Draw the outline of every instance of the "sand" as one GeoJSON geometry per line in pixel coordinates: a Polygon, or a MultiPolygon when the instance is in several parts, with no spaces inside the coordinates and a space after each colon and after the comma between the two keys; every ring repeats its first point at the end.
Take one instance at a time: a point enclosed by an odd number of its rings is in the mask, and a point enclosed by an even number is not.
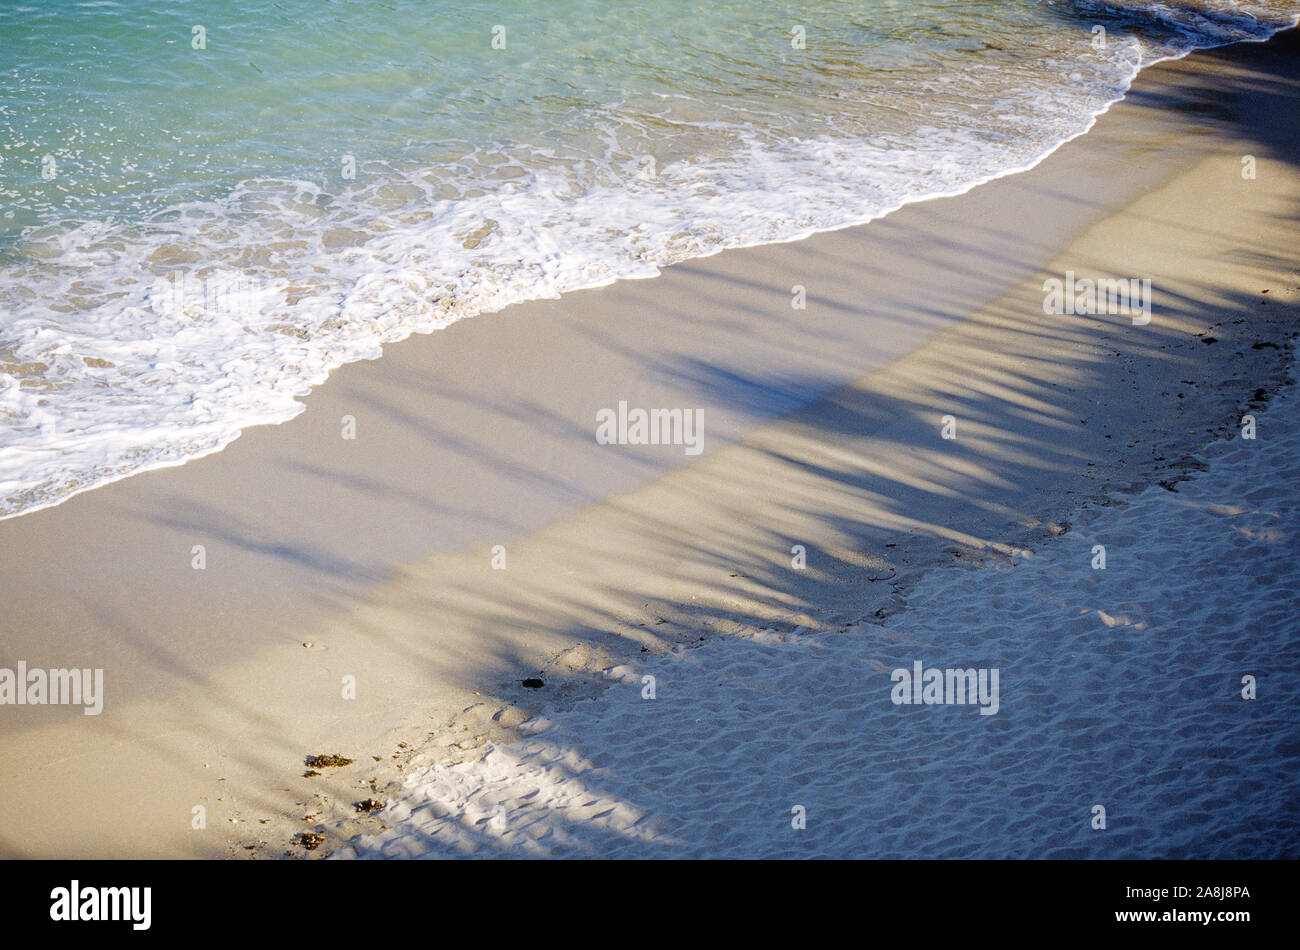
{"type": "Polygon", "coordinates": [[[1258,389],[1265,400],[1283,378],[1298,294],[1295,32],[1269,42],[1203,53],[1144,72],[1131,96],[1034,169],[852,229],[677,265],[657,277],[509,309],[388,348],[382,360],[342,367],[289,424],[251,430],[220,454],[113,484],[0,526],[3,664],[104,667],[107,697],[101,717],[53,707],[4,707],[0,716],[0,850],[9,855],[102,857],[295,853],[294,833],[319,829],[323,855],[380,819],[351,816],[354,800],[397,795],[407,774],[432,762],[473,763],[491,743],[507,748],[524,722],[607,692],[606,669],[735,633],[857,630],[901,611],[928,573],[954,561],[1014,561],[1090,501],[1179,476],[1209,442],[1229,439],[1258,389]],[[1043,279],[1070,271],[1153,279],[1153,322],[1043,314],[1043,279]],[[705,451],[596,444],[595,412],[618,404],[703,409],[705,451]],[[339,751],[356,763],[306,779],[306,754],[339,751]],[[807,310],[791,308],[792,286],[807,287],[807,310]],[[957,419],[958,439],[940,438],[942,416],[957,419]],[[340,438],[343,416],[356,418],[357,439],[340,438]],[[791,568],[793,546],[806,548],[807,569],[791,568]],[[493,545],[505,546],[506,570],[493,569],[493,545]],[[1257,178],[1240,175],[1246,154],[1257,158],[1257,178]],[[193,546],[205,547],[206,569],[193,570],[193,546]]]}
{"type": "Polygon", "coordinates": [[[523,739],[488,747],[473,760],[417,768],[402,791],[339,856],[387,857],[818,858],[1040,858],[1295,859],[1300,853],[1296,787],[1300,758],[1294,711],[1300,699],[1300,644],[1293,635],[1300,594],[1294,582],[1300,511],[1280,501],[1278,488],[1300,480],[1300,390],[1293,384],[1258,416],[1256,438],[1215,443],[1203,473],[1086,511],[1066,532],[1008,560],[929,571],[910,591],[905,612],[815,635],[765,629],[613,668],[601,695],[522,724],[523,739]],[[999,671],[975,696],[955,691],[941,703],[894,703],[895,670],[912,671],[918,662],[925,668],[999,671]]]}

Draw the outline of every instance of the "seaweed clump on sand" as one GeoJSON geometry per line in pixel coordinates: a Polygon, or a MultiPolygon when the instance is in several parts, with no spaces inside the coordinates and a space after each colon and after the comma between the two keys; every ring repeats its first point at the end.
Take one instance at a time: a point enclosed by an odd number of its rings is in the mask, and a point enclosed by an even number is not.
{"type": "Polygon", "coordinates": [[[354,809],[359,813],[368,814],[381,810],[386,806],[386,802],[373,798],[368,798],[353,804],[354,809]]]}
{"type": "Polygon", "coordinates": [[[306,758],[305,763],[309,768],[316,769],[328,767],[342,767],[352,764],[353,760],[338,754],[323,754],[321,755],[313,755],[306,758]]]}
{"type": "Polygon", "coordinates": [[[313,832],[303,832],[298,837],[298,841],[305,850],[312,851],[316,850],[324,840],[324,835],[313,832]]]}

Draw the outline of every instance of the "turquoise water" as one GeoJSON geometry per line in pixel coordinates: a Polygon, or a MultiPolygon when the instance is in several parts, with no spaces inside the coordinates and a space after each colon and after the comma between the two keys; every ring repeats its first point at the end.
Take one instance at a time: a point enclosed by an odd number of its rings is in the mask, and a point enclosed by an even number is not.
{"type": "MultiPolygon", "coordinates": [[[[965,3],[826,3],[765,9],[750,2],[663,0],[649,6],[599,2],[456,3],[287,0],[193,5],[194,11],[156,12],[153,4],[133,1],[18,6],[0,13],[0,71],[5,77],[5,236],[11,243],[24,228],[77,215],[143,213],[195,198],[213,198],[251,177],[300,178],[340,186],[341,154],[353,154],[374,173],[460,159],[477,149],[541,146],[609,168],[660,143],[686,154],[729,126],[737,133],[808,135],[834,130],[863,131],[864,116],[895,131],[914,126],[909,114],[943,78],[1014,60],[982,40],[1000,31],[1041,31],[1045,49],[1061,28],[1033,4],[1002,4],[997,17],[970,13],[965,3]],[[794,26],[806,20],[815,52],[793,48],[794,26]],[[47,182],[40,175],[42,157],[52,155],[60,173],[47,182]],[[504,27],[505,50],[491,47],[497,23],[504,27]],[[693,133],[699,141],[664,142],[662,137],[693,133]],[[195,50],[194,24],[204,26],[203,48],[195,50]]],[[[981,122],[951,88],[944,121],[981,122]]]]}
{"type": "Polygon", "coordinates": [[[946,0],[784,3],[659,1],[655,4],[294,0],[173,4],[55,1],[0,7],[0,518],[36,509],[115,478],[221,449],[247,425],[282,422],[302,410],[298,398],[344,361],[379,356],[383,344],[511,303],[652,273],[672,261],[868,221],[910,201],[951,192],[1030,165],[1089,126],[1145,63],[1204,45],[1265,36],[1294,20],[1293,3],[1252,4],[1220,17],[1152,4],[968,3],[946,0]],[[1093,25],[1107,25],[1106,48],[1093,46],[1093,25]]]}

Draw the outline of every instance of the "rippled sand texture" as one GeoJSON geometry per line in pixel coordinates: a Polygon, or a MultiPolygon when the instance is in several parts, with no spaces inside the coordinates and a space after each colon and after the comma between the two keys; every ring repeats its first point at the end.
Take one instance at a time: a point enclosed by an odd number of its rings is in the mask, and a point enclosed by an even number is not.
{"type": "Polygon", "coordinates": [[[359,839],[356,852],[369,858],[462,855],[654,857],[1278,858],[1299,856],[1300,702],[1300,593],[1293,581],[1300,517],[1289,495],[1300,479],[1300,403],[1294,386],[1259,418],[1259,439],[1216,444],[1208,471],[1086,513],[1072,529],[1013,562],[953,567],[928,574],[900,615],[830,634],[789,637],[758,631],[608,674],[617,682],[603,696],[527,725],[531,739],[489,749],[480,760],[418,771],[387,814],[388,831],[359,839]],[[894,706],[890,671],[918,660],[935,667],[999,667],[1000,710],[982,717],[975,706],[894,706]],[[1243,700],[1241,679],[1256,676],[1257,699],[1243,700]],[[807,829],[792,829],[792,807],[806,808],[807,829]],[[1095,804],[1107,809],[1106,829],[1091,828],[1095,804]],[[1091,569],[1096,544],[1106,547],[1107,568],[1091,569]],[[642,699],[644,675],[655,676],[656,699],[642,699]]]}

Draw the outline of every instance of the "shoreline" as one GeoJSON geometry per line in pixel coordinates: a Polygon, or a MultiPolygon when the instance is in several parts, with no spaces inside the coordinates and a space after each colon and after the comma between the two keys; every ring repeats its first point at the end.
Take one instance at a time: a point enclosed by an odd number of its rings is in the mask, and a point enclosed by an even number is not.
{"type": "MultiPolygon", "coordinates": [[[[404,330],[398,335],[381,343],[376,339],[367,347],[349,351],[340,364],[327,359],[292,387],[294,395],[285,390],[278,408],[264,410],[260,419],[245,415],[238,426],[223,424],[219,436],[213,437],[204,426],[191,431],[191,435],[181,441],[189,443],[183,448],[173,444],[163,449],[139,449],[135,454],[142,467],[131,469],[125,458],[109,463],[99,460],[106,467],[102,472],[91,467],[56,475],[48,473],[40,484],[30,483],[30,471],[14,481],[27,486],[12,492],[11,499],[28,498],[31,504],[21,510],[0,512],[0,520],[20,517],[59,505],[76,496],[140,474],[184,465],[223,450],[250,428],[282,424],[301,413],[305,396],[326,383],[332,374],[343,365],[360,360],[382,358],[381,348],[402,342],[417,333],[439,332],[429,330],[426,322],[421,321],[425,328],[420,331],[404,330]],[[47,495],[50,490],[69,492],[52,499],[47,495]],[[208,432],[202,438],[194,436],[195,431],[208,432]],[[54,482],[62,482],[56,490],[48,488],[54,482]]],[[[1057,130],[1060,136],[1064,136],[1033,158],[1019,156],[994,169],[982,166],[976,177],[965,183],[928,184],[930,190],[920,195],[892,195],[888,202],[873,205],[872,217],[859,219],[850,214],[817,219],[822,223],[801,225],[802,230],[782,230],[783,238],[769,234],[762,238],[734,236],[724,249],[712,248],[682,262],[703,261],[717,254],[732,250],[742,250],[771,243],[794,243],[817,235],[853,227],[859,227],[888,216],[911,204],[964,195],[991,182],[1031,170],[1070,141],[1087,134],[1098,118],[1124,97],[1140,72],[1163,62],[1174,61],[1189,54],[1187,50],[1174,50],[1176,43],[1171,39],[1156,45],[1168,49],[1163,54],[1143,46],[1135,60],[1124,63],[1125,69],[1132,71],[1127,79],[1118,78],[1110,93],[1121,97],[1099,106],[1094,102],[1076,116],[1084,123],[1081,130],[1075,125],[1057,130]]],[[[606,276],[602,284],[589,275],[565,285],[563,292],[567,294],[601,288],[615,281],[647,279],[644,267],[661,272],[666,264],[643,261],[629,270],[606,276]]],[[[48,447],[29,447],[28,464],[46,450],[65,456],[82,456],[86,452],[77,448],[75,440],[48,447]]],[[[1300,14],[1295,14],[1289,27],[1282,27],[1283,20],[1270,17],[1261,28],[1281,31],[1295,26],[1300,20],[1300,14]]],[[[252,183],[245,181],[232,186],[222,202],[252,183]]],[[[1268,41],[1260,36],[1235,41],[1246,43],[1268,41]]],[[[160,418],[154,426],[155,432],[168,427],[160,418]]],[[[468,313],[452,320],[473,319],[476,314],[468,313]]],[[[490,315],[498,311],[490,308],[476,315],[490,315]]],[[[340,289],[339,296],[348,297],[350,292],[340,289]]],[[[554,288],[544,287],[539,292],[554,292],[554,288]]],[[[1218,43],[1231,43],[1220,35],[1218,43]]],[[[292,363],[298,358],[290,356],[285,361],[292,363]]],[[[1213,49],[1221,47],[1205,46],[1198,49],[1213,49]]],[[[1201,41],[1212,42],[1206,35],[1201,41]]],[[[540,298],[526,298],[523,303],[540,298]]],[[[855,213],[863,214],[860,206],[855,213]]],[[[173,272],[171,280],[180,272],[173,272]]]]}
{"type": "Polygon", "coordinates": [[[674,265],[658,277],[516,307],[393,346],[380,361],[341,367],[291,423],[249,431],[218,455],[98,488],[58,506],[1,523],[5,640],[15,659],[64,667],[94,653],[119,698],[96,723],[5,716],[0,757],[6,780],[0,846],[8,854],[85,856],[243,853],[245,823],[277,855],[308,812],[339,841],[359,827],[343,820],[359,788],[390,789],[402,772],[391,763],[301,779],[303,755],[396,750],[398,764],[446,749],[417,750],[417,740],[448,718],[471,736],[460,757],[518,726],[539,703],[568,703],[601,687],[590,678],[627,654],[696,641],[704,620],[721,635],[772,624],[826,629],[900,606],[895,593],[873,595],[872,577],[905,583],[955,554],[1009,557],[1081,501],[1179,469],[1254,391],[1276,386],[1282,367],[1283,319],[1295,310],[1296,279],[1279,283],[1262,306],[1247,285],[1296,267],[1272,251],[1294,236],[1296,121],[1279,89],[1295,95],[1295,30],[1264,43],[1221,47],[1144,69],[1124,99],[1036,168],[956,196],[916,204],[864,226],[674,265]],[[1139,335],[1114,318],[1055,325],[1041,313],[1041,279],[1067,270],[1128,276],[1134,259],[1156,280],[1157,319],[1139,335]],[[623,397],[636,406],[704,405],[705,453],[697,460],[595,444],[594,413],[623,397]],[[953,407],[961,427],[956,458],[937,442],[938,418],[953,407]],[[814,571],[795,577],[779,566],[803,538],[814,571]],[[1228,382],[1201,354],[1240,350],[1228,382]],[[1260,179],[1241,180],[1241,143],[1259,155],[1260,179]],[[189,831],[190,806],[203,803],[210,815],[207,835],[189,831]],[[809,311],[789,311],[790,286],[808,287],[809,311]],[[359,440],[341,443],[338,420],[355,415],[359,440]],[[358,699],[339,701],[340,677],[356,676],[358,699]],[[491,571],[492,544],[507,546],[508,570],[491,571]],[[549,687],[544,696],[517,685],[541,671],[549,687]],[[207,570],[190,568],[193,543],[205,543],[207,570]],[[1201,279],[1206,260],[1224,271],[1214,285],[1201,279]],[[129,766],[139,774],[105,777],[105,763],[129,766]],[[1240,83],[1217,109],[1218,82],[1240,83]],[[1108,457],[1107,435],[1134,457],[1108,457]],[[61,803],[38,791],[62,781],[61,803]]]}
{"type": "MultiPolygon", "coordinates": [[[[1167,54],[1144,62],[1130,78],[1128,87],[1119,99],[1112,100],[1090,115],[1085,128],[1066,137],[1029,163],[1005,168],[949,191],[942,191],[905,199],[868,219],[854,224],[817,226],[800,234],[772,241],[728,245],[676,263],[685,264],[702,261],[719,254],[766,246],[795,243],[820,235],[864,226],[889,216],[910,205],[962,196],[993,181],[1031,171],[1067,144],[1087,134],[1099,118],[1127,96],[1132,84],[1142,72],[1162,63],[1177,61],[1193,53],[1218,49],[1232,45],[1269,42],[1276,34],[1300,26],[1300,14],[1296,14],[1290,26],[1274,28],[1278,31],[1266,38],[1248,38],[1167,54]]],[[[99,474],[52,500],[42,500],[18,511],[0,512],[0,521],[21,517],[60,505],[77,496],[141,474],[185,465],[224,450],[250,429],[283,424],[300,414],[300,408],[286,418],[276,421],[251,422],[242,425],[221,441],[177,458],[158,458],[126,473],[99,474]]],[[[298,405],[314,391],[326,383],[338,369],[355,362],[383,359],[382,353],[377,357],[354,356],[325,370],[325,376],[294,396],[298,405]]],[[[564,290],[566,295],[604,288],[614,282],[651,279],[673,264],[653,264],[659,273],[653,275],[629,274],[601,283],[564,290]]],[[[381,349],[402,343],[411,338],[438,332],[451,323],[433,330],[407,331],[404,336],[378,344],[381,349]]],[[[457,317],[453,322],[496,314],[499,310],[488,310],[480,313],[457,317]]],[[[546,298],[530,298],[509,306],[525,306],[546,298]]]]}

